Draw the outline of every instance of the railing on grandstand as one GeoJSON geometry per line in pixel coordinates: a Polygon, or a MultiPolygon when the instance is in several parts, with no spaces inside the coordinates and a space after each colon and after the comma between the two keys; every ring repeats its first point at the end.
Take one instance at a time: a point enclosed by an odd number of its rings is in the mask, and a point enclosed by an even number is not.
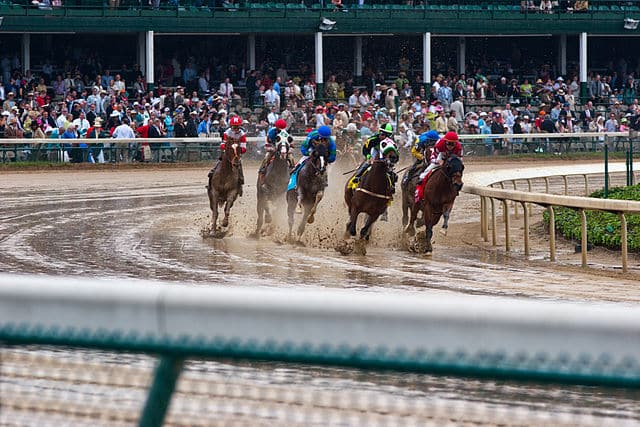
{"type": "MultiPolygon", "coordinates": [[[[217,160],[220,155],[220,137],[214,138],[176,138],[120,140],[110,139],[78,139],[74,140],[50,139],[11,139],[0,140],[0,162],[72,162],[115,163],[136,161],[141,162],[192,162],[217,160]]],[[[505,135],[460,135],[466,156],[508,155],[517,154],[558,154],[589,152],[603,152],[605,146],[612,152],[636,152],[640,145],[628,132],[614,132],[612,133],[576,133],[505,135]]],[[[249,137],[246,158],[256,160],[263,156],[264,137],[249,137]]],[[[343,148],[342,136],[338,136],[337,141],[339,148],[343,148]]],[[[293,137],[298,145],[303,141],[305,137],[293,137]]]]}
{"type": "Polygon", "coordinates": [[[21,10],[28,15],[40,15],[45,14],[60,15],[73,14],[76,10],[93,11],[99,14],[118,14],[126,11],[128,16],[142,16],[172,14],[177,14],[182,17],[201,17],[218,12],[236,12],[241,11],[249,13],[254,12],[260,13],[265,10],[283,13],[316,12],[321,13],[343,11],[346,18],[350,14],[356,17],[362,12],[374,12],[381,15],[406,11],[412,13],[412,18],[417,10],[426,13],[454,12],[464,14],[467,18],[477,16],[478,19],[485,19],[487,15],[498,16],[508,13],[517,13],[532,14],[543,13],[561,15],[568,13],[601,13],[626,14],[640,11],[640,6],[634,2],[625,0],[578,0],[562,2],[558,5],[552,2],[550,11],[541,10],[539,1],[524,0],[520,1],[502,0],[494,0],[480,3],[469,0],[461,0],[453,3],[443,0],[429,0],[423,1],[413,0],[375,1],[367,0],[362,4],[355,2],[345,2],[343,8],[337,9],[328,1],[251,1],[175,0],[160,2],[156,8],[150,2],[139,0],[82,0],[73,3],[59,0],[38,2],[13,0],[2,0],[0,7],[11,14],[11,8],[21,10]]]}

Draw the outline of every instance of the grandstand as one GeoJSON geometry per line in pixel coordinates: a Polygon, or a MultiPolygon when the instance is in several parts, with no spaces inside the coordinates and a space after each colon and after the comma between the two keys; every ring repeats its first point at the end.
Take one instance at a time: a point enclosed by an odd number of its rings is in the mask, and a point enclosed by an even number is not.
{"type": "Polygon", "coordinates": [[[150,87],[159,82],[154,73],[159,61],[179,49],[192,53],[191,46],[197,46],[197,55],[218,57],[219,63],[245,63],[248,71],[267,61],[284,64],[294,72],[300,62],[315,64],[315,79],[321,87],[329,71],[346,68],[353,73],[356,82],[367,85],[363,71],[384,57],[385,72],[391,78],[399,72],[398,59],[403,56],[411,57],[413,74],[420,74],[424,82],[430,82],[433,74],[454,66],[459,74],[465,73],[483,57],[506,63],[495,71],[514,68],[514,74],[527,75],[533,67],[546,63],[551,65],[557,75],[564,75],[573,70],[579,75],[583,90],[588,78],[587,70],[607,69],[610,60],[625,58],[631,71],[635,60],[626,47],[639,32],[632,23],[640,17],[640,9],[635,2],[607,0],[588,2],[587,8],[580,10],[574,3],[560,2],[547,13],[542,13],[537,3],[527,1],[455,2],[434,1],[378,2],[362,1],[337,10],[330,4],[306,2],[273,2],[251,1],[236,3],[197,0],[158,2],[158,7],[135,0],[111,1],[41,2],[5,1],[0,5],[0,16],[4,17],[0,30],[0,44],[2,55],[19,57],[22,70],[40,70],[47,59],[62,65],[75,48],[83,46],[103,60],[104,66],[119,69],[122,63],[139,64],[150,87]],[[514,45],[527,60],[514,65],[514,45]],[[336,24],[321,31],[320,26],[323,17],[336,24]],[[324,68],[316,59],[322,57],[324,68]]]}

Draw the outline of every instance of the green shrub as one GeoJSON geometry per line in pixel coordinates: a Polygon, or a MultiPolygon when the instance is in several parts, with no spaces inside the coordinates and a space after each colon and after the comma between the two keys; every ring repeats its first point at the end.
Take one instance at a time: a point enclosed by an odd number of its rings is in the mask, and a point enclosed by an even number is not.
{"type": "MultiPolygon", "coordinates": [[[[594,245],[615,249],[621,249],[620,219],[617,214],[599,211],[585,211],[587,222],[587,234],[588,242],[594,245]]],[[[576,240],[581,240],[581,223],[579,211],[573,209],[561,207],[554,207],[556,230],[567,239],[576,240]]],[[[627,215],[627,242],[629,251],[640,252],[640,215],[627,215]]],[[[618,187],[610,189],[608,199],[640,201],[640,185],[626,187],[618,187]]],[[[589,197],[604,198],[604,189],[592,193],[589,197]]],[[[544,221],[548,227],[549,223],[548,211],[543,214],[544,221]]]]}

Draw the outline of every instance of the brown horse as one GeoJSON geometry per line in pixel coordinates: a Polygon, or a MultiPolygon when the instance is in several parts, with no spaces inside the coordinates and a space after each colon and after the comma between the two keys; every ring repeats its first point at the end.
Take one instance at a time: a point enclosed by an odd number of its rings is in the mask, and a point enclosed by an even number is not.
{"type": "Polygon", "coordinates": [[[364,173],[357,187],[354,189],[350,178],[345,187],[345,200],[348,207],[349,215],[349,221],[346,227],[345,238],[351,237],[355,237],[357,231],[356,228],[357,219],[360,213],[367,213],[367,220],[360,232],[360,239],[369,240],[372,225],[377,221],[378,217],[386,211],[389,203],[393,198],[393,194],[394,184],[391,179],[390,175],[395,164],[398,160],[398,153],[394,150],[389,150],[384,158],[373,161],[369,170],[364,173]]]}
{"type": "Polygon", "coordinates": [[[454,202],[463,184],[462,178],[464,166],[460,158],[451,155],[442,166],[434,170],[428,178],[425,187],[423,200],[415,204],[411,210],[411,217],[407,226],[405,232],[410,235],[415,232],[413,224],[415,222],[418,212],[422,210],[426,231],[425,253],[430,254],[433,250],[432,246],[433,228],[444,214],[445,218],[445,226],[448,221],[448,217],[454,202]]]}
{"type": "Polygon", "coordinates": [[[232,207],[239,194],[241,188],[240,179],[241,168],[242,166],[239,154],[239,145],[235,143],[227,143],[223,154],[220,160],[209,174],[209,178],[208,185],[206,186],[211,209],[212,211],[211,232],[215,234],[220,234],[217,228],[218,211],[218,207],[224,205],[224,210],[225,216],[221,223],[224,228],[228,227],[229,221],[229,214],[232,207]]]}
{"type": "Polygon", "coordinates": [[[299,242],[307,223],[313,223],[316,209],[324,194],[324,190],[327,185],[327,176],[326,171],[327,165],[328,149],[326,145],[318,143],[308,158],[300,168],[297,178],[297,188],[287,190],[288,218],[289,231],[288,238],[289,242],[293,242],[292,235],[292,231],[294,223],[294,215],[298,201],[299,193],[301,203],[303,207],[303,213],[302,218],[297,230],[297,241],[299,242]]]}
{"type": "Polygon", "coordinates": [[[275,202],[279,198],[284,195],[287,189],[287,184],[289,180],[289,166],[287,157],[291,146],[289,140],[291,137],[285,132],[281,132],[276,139],[276,145],[272,160],[267,166],[264,176],[258,176],[257,189],[257,212],[258,216],[254,236],[259,238],[262,231],[263,223],[270,224],[272,220],[268,205],[275,202]]]}
{"type": "MultiPolygon", "coordinates": [[[[426,169],[427,164],[423,162],[413,171],[410,169],[406,171],[403,177],[401,188],[402,188],[402,223],[405,228],[405,232],[411,236],[415,235],[414,218],[409,224],[409,214],[411,213],[413,218],[413,211],[415,208],[415,190],[416,186],[420,180],[420,174],[426,169]],[[412,176],[408,176],[411,172],[412,176]]],[[[421,219],[418,219],[418,226],[422,225],[421,219]]],[[[417,217],[417,212],[416,213],[416,219],[417,217]]]]}

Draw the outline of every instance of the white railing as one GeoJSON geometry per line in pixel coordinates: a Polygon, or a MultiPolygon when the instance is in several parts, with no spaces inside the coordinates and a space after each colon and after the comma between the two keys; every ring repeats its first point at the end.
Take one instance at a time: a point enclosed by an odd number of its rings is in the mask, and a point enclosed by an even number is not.
{"type": "MultiPolygon", "coordinates": [[[[591,198],[566,195],[568,191],[568,176],[584,176],[585,195],[588,195],[588,175],[604,175],[604,164],[586,165],[543,166],[535,168],[525,168],[503,172],[492,172],[475,176],[475,181],[467,182],[462,191],[481,196],[480,220],[481,234],[486,242],[489,238],[489,224],[491,224],[493,246],[497,245],[496,230],[496,215],[495,200],[501,201],[504,214],[505,250],[509,251],[511,247],[510,220],[508,201],[513,201],[522,206],[524,223],[523,243],[525,256],[530,255],[529,230],[530,204],[536,204],[547,208],[550,220],[549,229],[550,261],[556,261],[555,219],[553,206],[561,206],[577,209],[581,216],[581,248],[582,266],[587,267],[587,233],[586,210],[598,210],[618,214],[621,222],[621,247],[622,269],[625,273],[628,269],[627,220],[626,215],[640,213],[640,201],[633,201],[591,198]],[[532,192],[531,180],[544,179],[546,192],[549,193],[549,177],[563,177],[565,195],[556,195],[532,192]],[[527,181],[528,191],[517,191],[516,180],[527,181]],[[513,189],[504,189],[505,182],[511,182],[513,189]],[[493,188],[488,185],[498,184],[503,188],[493,188]]],[[[626,165],[621,163],[610,163],[608,173],[617,173],[626,172],[626,165]]]]}

